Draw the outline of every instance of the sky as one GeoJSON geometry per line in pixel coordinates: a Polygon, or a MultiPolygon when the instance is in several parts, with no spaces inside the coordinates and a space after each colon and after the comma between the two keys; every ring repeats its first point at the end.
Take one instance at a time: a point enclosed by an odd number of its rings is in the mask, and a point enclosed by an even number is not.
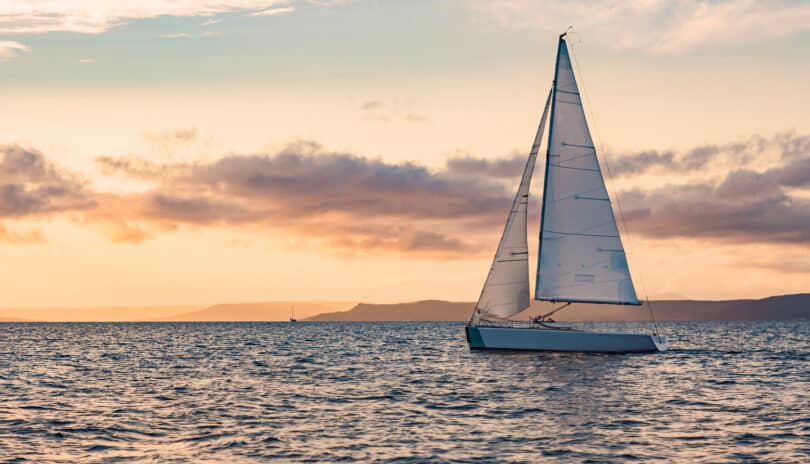
{"type": "MultiPolygon", "coordinates": [[[[473,301],[480,292],[552,79],[557,36],[573,25],[569,40],[594,139],[612,168],[608,189],[628,220],[624,240],[637,289],[653,298],[752,298],[810,291],[810,7],[809,1],[517,0],[422,1],[324,0],[145,0],[137,3],[94,0],[3,0],[0,11],[0,306],[202,305],[224,302],[275,300],[335,300],[393,302],[432,298],[473,301]]],[[[535,250],[543,163],[539,162],[531,195],[530,245],[535,250]]]]}

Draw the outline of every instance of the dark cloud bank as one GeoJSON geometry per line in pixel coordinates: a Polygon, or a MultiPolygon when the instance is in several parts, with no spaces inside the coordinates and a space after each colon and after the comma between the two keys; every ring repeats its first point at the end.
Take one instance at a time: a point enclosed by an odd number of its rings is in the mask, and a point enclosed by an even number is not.
{"type": "Polygon", "coordinates": [[[0,146],[0,218],[20,218],[36,216],[43,216],[71,211],[88,209],[95,206],[93,195],[79,178],[57,167],[38,152],[26,150],[17,146],[0,146]]]}
{"type": "Polygon", "coordinates": [[[769,138],[753,137],[744,143],[700,147],[683,154],[644,152],[620,158],[620,162],[611,167],[611,171],[620,175],[629,175],[648,170],[655,166],[671,172],[686,173],[705,169],[711,162],[722,162],[735,167],[727,171],[720,181],[665,186],[645,191],[636,190],[622,193],[621,197],[632,229],[644,235],[656,237],[695,237],[716,239],[731,242],[810,244],[810,196],[806,195],[810,189],[810,137],[786,133],[769,138]],[[770,150],[779,154],[780,165],[763,171],[756,171],[745,166],[770,150]]]}
{"type": "MultiPolygon", "coordinates": [[[[328,246],[353,251],[403,251],[459,257],[492,252],[480,245],[479,237],[489,245],[505,217],[517,179],[525,163],[525,154],[491,161],[462,155],[449,158],[443,170],[433,171],[413,163],[392,163],[346,153],[330,152],[311,142],[298,142],[274,154],[230,155],[209,163],[157,163],[143,159],[104,157],[96,160],[103,173],[148,181],[152,186],[145,194],[114,194],[92,191],[82,179],[58,167],[38,152],[15,146],[0,147],[0,219],[68,215],[77,222],[100,228],[115,241],[136,242],[179,227],[222,226],[252,228],[318,241],[328,246]]],[[[721,159],[740,167],[729,170],[720,180],[619,192],[631,230],[647,236],[663,238],[689,237],[734,242],[810,244],[810,201],[805,193],[810,189],[810,137],[786,133],[769,138],[753,137],[744,143],[699,147],[684,153],[647,151],[619,156],[610,164],[613,175],[620,178],[643,174],[655,169],[684,173],[700,170],[721,159]],[[744,166],[766,150],[778,151],[781,161],[780,166],[759,172],[744,166]]]]}

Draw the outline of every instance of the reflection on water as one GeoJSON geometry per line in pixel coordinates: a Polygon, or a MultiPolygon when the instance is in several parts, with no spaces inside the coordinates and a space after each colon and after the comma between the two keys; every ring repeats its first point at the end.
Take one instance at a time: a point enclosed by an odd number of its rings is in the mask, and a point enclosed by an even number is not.
{"type": "MultiPolygon", "coordinates": [[[[349,323],[120,324],[0,324],[0,410],[0,461],[172,461],[354,461],[385,460],[413,462],[484,460],[506,462],[529,462],[551,458],[564,461],[809,461],[810,450],[810,321],[759,323],[664,323],[663,329],[673,350],[662,354],[616,355],[468,352],[461,323],[349,323]]],[[[643,326],[629,324],[596,324],[601,329],[639,331],[643,326]]]]}

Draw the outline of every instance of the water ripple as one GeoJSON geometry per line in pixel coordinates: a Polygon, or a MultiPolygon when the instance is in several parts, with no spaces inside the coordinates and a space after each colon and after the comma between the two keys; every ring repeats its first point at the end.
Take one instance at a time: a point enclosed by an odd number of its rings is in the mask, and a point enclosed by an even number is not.
{"type": "MultiPolygon", "coordinates": [[[[810,461],[810,321],[761,323],[664,323],[673,351],[655,355],[593,355],[547,353],[469,352],[459,323],[303,323],[296,325],[264,323],[80,324],[1,324],[0,367],[0,462],[350,462],[534,462],[546,460],[569,462],[738,462],[742,461],[803,462],[810,461]]],[[[635,330],[637,325],[612,323],[592,325],[601,330],[635,330]]]]}

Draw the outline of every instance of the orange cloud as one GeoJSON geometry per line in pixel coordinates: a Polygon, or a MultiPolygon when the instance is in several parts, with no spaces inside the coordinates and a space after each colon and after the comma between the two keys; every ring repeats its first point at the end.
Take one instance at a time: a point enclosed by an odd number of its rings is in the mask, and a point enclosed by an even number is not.
{"type": "Polygon", "coordinates": [[[44,238],[42,232],[36,229],[28,229],[20,230],[10,229],[0,223],[0,242],[3,242],[11,244],[35,244],[44,242],[44,238]]]}
{"type": "MultiPolygon", "coordinates": [[[[123,194],[92,191],[79,177],[57,167],[38,152],[8,145],[0,150],[0,217],[46,217],[60,214],[98,230],[115,243],[137,243],[179,228],[222,227],[249,230],[287,238],[298,245],[345,253],[403,253],[440,258],[458,258],[491,253],[487,246],[503,222],[512,194],[512,184],[522,170],[523,155],[493,160],[458,155],[449,159],[443,169],[433,171],[414,163],[391,163],[346,153],[327,151],[314,142],[295,142],[275,153],[224,156],[213,161],[187,163],[159,162],[133,157],[96,159],[102,172],[148,183],[144,192],[123,194]]],[[[683,153],[645,152],[619,157],[618,173],[629,178],[657,168],[693,172],[724,159],[732,159],[742,166],[714,179],[693,179],[686,183],[628,190],[620,195],[634,232],[654,238],[691,237],[734,243],[753,240],[774,243],[810,243],[810,200],[795,191],[810,189],[810,138],[787,133],[771,138],[754,137],[744,143],[699,147],[683,153]],[[744,165],[745,160],[757,160],[762,150],[775,148],[780,156],[777,164],[762,171],[744,165]],[[622,161],[634,160],[641,169],[622,168],[622,161]]]]}

